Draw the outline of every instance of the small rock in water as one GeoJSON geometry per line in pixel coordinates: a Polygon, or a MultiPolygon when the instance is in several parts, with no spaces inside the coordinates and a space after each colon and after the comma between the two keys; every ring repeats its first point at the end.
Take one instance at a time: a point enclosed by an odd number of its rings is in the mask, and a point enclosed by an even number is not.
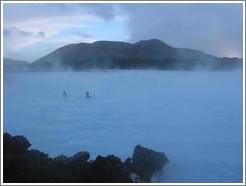
{"type": "Polygon", "coordinates": [[[136,172],[143,180],[144,181],[150,182],[151,180],[151,176],[152,176],[154,172],[161,170],[164,165],[168,162],[168,158],[166,156],[163,152],[157,152],[147,148],[145,148],[139,145],[137,145],[134,150],[132,161],[133,161],[133,166],[134,172],[136,172]]]}

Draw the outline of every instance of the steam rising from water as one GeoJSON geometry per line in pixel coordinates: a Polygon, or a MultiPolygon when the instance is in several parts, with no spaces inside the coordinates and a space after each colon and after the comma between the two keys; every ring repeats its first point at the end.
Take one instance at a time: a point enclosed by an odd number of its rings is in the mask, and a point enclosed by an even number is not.
{"type": "Polygon", "coordinates": [[[114,154],[124,159],[131,156],[135,145],[140,144],[159,151],[165,151],[170,161],[164,173],[159,176],[159,180],[167,182],[240,182],[242,178],[242,131],[243,127],[242,116],[242,71],[217,72],[193,71],[134,71],[107,71],[44,73],[4,73],[4,131],[14,134],[25,135],[32,143],[32,148],[37,148],[44,152],[49,153],[52,157],[60,154],[71,155],[78,151],[87,150],[91,153],[93,159],[98,155],[114,154]],[[92,96],[87,100],[84,93],[88,90],[92,96]],[[64,99],[61,93],[65,90],[69,96],[64,99]]]}

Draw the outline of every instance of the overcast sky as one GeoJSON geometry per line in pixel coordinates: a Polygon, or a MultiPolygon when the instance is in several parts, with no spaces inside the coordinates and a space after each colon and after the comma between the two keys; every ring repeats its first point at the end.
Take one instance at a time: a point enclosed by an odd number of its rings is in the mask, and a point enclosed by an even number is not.
{"type": "Polygon", "coordinates": [[[133,42],[141,40],[154,38],[159,39],[174,47],[178,47],[195,49],[218,56],[229,57],[242,57],[243,37],[243,4],[156,4],[56,4],[45,3],[39,4],[14,4],[12,3],[3,5],[3,31],[4,57],[27,61],[31,62],[66,44],[84,42],[93,42],[99,40],[107,40],[133,42]]]}

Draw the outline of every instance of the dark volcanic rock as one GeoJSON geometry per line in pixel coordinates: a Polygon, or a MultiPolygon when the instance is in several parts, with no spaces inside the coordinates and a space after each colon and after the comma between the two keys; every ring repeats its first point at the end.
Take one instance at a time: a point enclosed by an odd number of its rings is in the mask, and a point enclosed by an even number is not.
{"type": "Polygon", "coordinates": [[[56,157],[52,160],[59,162],[68,162],[69,160],[70,159],[66,156],[64,155],[60,155],[56,157]]]}
{"type": "Polygon", "coordinates": [[[131,178],[130,180],[127,170],[126,171],[125,166],[118,157],[111,155],[106,157],[98,156],[94,162],[92,163],[93,173],[95,176],[95,182],[106,182],[117,183],[123,182],[121,183],[131,182],[131,178]]]}
{"type": "Polygon", "coordinates": [[[134,150],[133,157],[132,156],[133,166],[134,172],[138,174],[140,177],[149,182],[151,177],[154,172],[161,170],[164,165],[168,162],[168,160],[166,156],[163,152],[157,152],[147,148],[145,148],[139,145],[137,145],[134,150]]]}
{"type": "Polygon", "coordinates": [[[25,137],[21,136],[12,136],[6,133],[3,135],[3,145],[4,149],[3,154],[3,179],[5,183],[81,183],[127,183],[136,181],[136,179],[132,180],[132,175],[137,174],[142,182],[149,182],[152,174],[156,171],[160,170],[167,161],[167,159],[164,153],[160,153],[140,146],[137,146],[134,151],[133,159],[128,158],[124,163],[121,159],[115,156],[111,155],[105,157],[99,156],[94,160],[89,160],[90,154],[86,151],[77,153],[70,157],[61,155],[52,159],[46,154],[37,150],[27,150],[31,145],[25,137]]]}
{"type": "Polygon", "coordinates": [[[70,158],[70,161],[75,161],[78,162],[76,161],[80,162],[84,162],[88,160],[89,160],[90,156],[89,152],[85,151],[81,152],[79,152],[74,155],[70,158]]]}
{"type": "Polygon", "coordinates": [[[4,139],[4,143],[3,148],[4,148],[4,152],[9,152],[22,153],[26,152],[31,145],[31,143],[23,136],[16,136],[12,137],[10,134],[6,133],[5,132],[3,139],[4,139]]]}

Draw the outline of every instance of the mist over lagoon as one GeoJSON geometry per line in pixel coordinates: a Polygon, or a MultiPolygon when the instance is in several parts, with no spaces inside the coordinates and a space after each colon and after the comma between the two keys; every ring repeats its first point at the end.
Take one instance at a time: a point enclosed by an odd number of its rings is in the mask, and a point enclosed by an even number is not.
{"type": "Polygon", "coordinates": [[[60,154],[71,155],[78,151],[85,150],[89,151],[93,160],[99,154],[103,155],[114,154],[125,160],[136,144],[141,144],[166,153],[171,163],[167,165],[165,173],[158,176],[162,182],[216,182],[220,181],[227,182],[240,182],[242,178],[242,126],[242,72],[238,70],[229,72],[223,71],[219,72],[215,71],[208,72],[204,71],[145,71],[137,70],[109,71],[34,73],[4,73],[4,130],[14,134],[22,134],[32,141],[32,147],[47,153],[54,157],[60,154]],[[90,91],[91,99],[85,99],[84,91],[90,91]],[[68,96],[64,98],[61,93],[65,90],[68,96]]]}

